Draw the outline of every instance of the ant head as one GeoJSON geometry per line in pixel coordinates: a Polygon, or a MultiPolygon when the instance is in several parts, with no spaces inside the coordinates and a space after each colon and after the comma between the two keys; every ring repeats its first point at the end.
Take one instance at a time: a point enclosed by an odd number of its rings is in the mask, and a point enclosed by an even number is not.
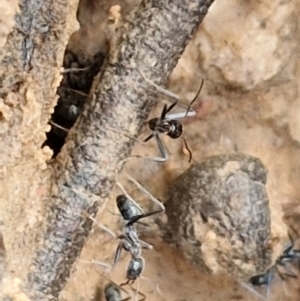
{"type": "Polygon", "coordinates": [[[154,118],[150,120],[149,120],[148,124],[150,129],[153,131],[155,131],[157,127],[157,126],[159,123],[159,118],[154,118]]]}

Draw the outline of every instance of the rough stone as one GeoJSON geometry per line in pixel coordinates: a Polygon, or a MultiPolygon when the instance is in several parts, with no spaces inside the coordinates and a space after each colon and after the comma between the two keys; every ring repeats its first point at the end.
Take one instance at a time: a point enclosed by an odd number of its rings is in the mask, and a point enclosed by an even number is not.
{"type": "Polygon", "coordinates": [[[176,179],[170,189],[169,196],[166,206],[166,211],[168,218],[168,227],[171,234],[171,238],[183,251],[190,260],[206,270],[215,273],[225,271],[238,278],[245,278],[264,271],[271,261],[271,251],[269,247],[270,231],[270,221],[269,202],[265,188],[266,180],[266,170],[259,159],[242,154],[214,156],[200,163],[195,163],[185,172],[176,179]]]}

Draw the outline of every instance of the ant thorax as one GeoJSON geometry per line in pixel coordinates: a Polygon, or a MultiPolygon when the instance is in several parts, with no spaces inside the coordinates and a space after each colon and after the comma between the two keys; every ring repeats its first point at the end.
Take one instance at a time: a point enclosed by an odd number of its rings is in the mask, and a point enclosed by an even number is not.
{"type": "Polygon", "coordinates": [[[141,246],[138,244],[132,244],[128,241],[124,241],[123,243],[123,247],[126,251],[130,253],[132,257],[137,257],[141,255],[141,246]]]}
{"type": "Polygon", "coordinates": [[[167,134],[171,129],[170,126],[169,121],[165,120],[160,120],[160,118],[154,118],[148,121],[150,122],[148,123],[149,127],[152,131],[156,131],[163,134],[167,134]]]}
{"type": "Polygon", "coordinates": [[[166,119],[164,120],[159,120],[159,118],[154,118],[149,121],[149,127],[152,131],[156,131],[162,134],[165,134],[174,139],[176,139],[180,137],[183,131],[182,123],[178,120],[173,119],[171,120],[166,119]]]}
{"type": "Polygon", "coordinates": [[[133,225],[126,225],[123,230],[123,234],[127,239],[128,242],[132,244],[130,245],[138,245],[139,243],[139,239],[138,235],[137,230],[133,225]]]}

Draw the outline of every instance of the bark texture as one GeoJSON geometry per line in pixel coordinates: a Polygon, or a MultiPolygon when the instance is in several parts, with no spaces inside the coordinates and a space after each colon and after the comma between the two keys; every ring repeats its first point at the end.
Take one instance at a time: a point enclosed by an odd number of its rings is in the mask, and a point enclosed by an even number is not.
{"type": "Polygon", "coordinates": [[[3,118],[1,118],[2,128],[0,133],[2,141],[6,142],[0,158],[0,166],[13,166],[23,160],[32,157],[32,153],[38,152],[45,138],[45,130],[56,99],[55,90],[61,78],[60,69],[64,50],[68,37],[66,33],[65,25],[69,6],[67,1],[61,0],[54,3],[47,1],[41,2],[26,0],[20,2],[20,12],[15,17],[15,27],[8,37],[8,41],[1,51],[3,55],[0,72],[0,96],[1,100],[0,107],[3,118]],[[26,133],[22,127],[33,127],[33,131],[26,133]],[[28,111],[26,107],[28,103],[32,106],[28,111]],[[40,116],[36,111],[41,112],[40,116]]]}
{"type": "MultiPolygon", "coordinates": [[[[45,173],[46,161],[49,157],[49,150],[42,150],[41,146],[44,141],[49,119],[56,101],[56,89],[61,79],[61,69],[64,51],[70,36],[68,24],[72,17],[69,12],[70,8],[76,1],[67,1],[63,0],[49,1],[22,0],[13,4],[17,7],[8,22],[10,27],[4,43],[1,42],[0,57],[0,136],[1,145],[0,166],[0,217],[3,230],[3,237],[6,248],[7,257],[7,268],[4,274],[3,287],[0,291],[1,297],[5,300],[12,298],[13,293],[7,293],[16,284],[14,280],[19,281],[19,288],[22,280],[13,278],[22,277],[28,270],[27,262],[36,248],[36,232],[40,232],[38,227],[27,232],[23,231],[20,236],[15,229],[19,226],[24,230],[22,223],[28,216],[23,208],[33,201],[24,187],[20,189],[20,179],[23,173],[28,180],[27,187],[35,187],[45,173]],[[20,260],[20,264],[15,266],[9,264],[17,257],[16,261],[20,260]],[[35,181],[30,175],[35,174],[35,181]]],[[[0,271],[3,267],[4,254],[0,244],[0,271]]],[[[37,212],[37,208],[33,205],[33,212],[37,212]]],[[[38,200],[42,203],[42,197],[38,200]]]]}
{"type": "Polygon", "coordinates": [[[137,69],[141,70],[149,79],[155,79],[156,84],[163,85],[176,64],[193,33],[203,19],[213,1],[189,1],[185,0],[167,1],[148,1],[143,1],[136,13],[132,22],[125,24],[119,30],[120,38],[116,48],[117,61],[113,64],[107,62],[103,72],[96,83],[93,95],[86,104],[82,113],[69,134],[66,143],[53,166],[55,174],[56,182],[53,186],[52,198],[49,202],[46,219],[47,223],[41,244],[33,260],[31,271],[28,276],[27,287],[32,300],[38,300],[56,298],[69,276],[72,265],[81,251],[91,228],[92,223],[85,214],[95,215],[103,201],[108,195],[114,183],[114,174],[117,163],[128,155],[132,146],[132,140],[115,132],[107,130],[107,126],[128,131],[132,136],[136,136],[149,112],[154,100],[148,98],[145,82],[137,69]]]}

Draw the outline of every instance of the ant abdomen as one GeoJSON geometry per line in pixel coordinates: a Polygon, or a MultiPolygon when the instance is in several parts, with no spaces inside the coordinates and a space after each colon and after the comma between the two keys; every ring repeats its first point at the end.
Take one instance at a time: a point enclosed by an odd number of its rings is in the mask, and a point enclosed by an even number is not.
{"type": "Polygon", "coordinates": [[[182,135],[183,129],[181,122],[178,120],[170,120],[168,121],[169,125],[169,132],[166,134],[173,139],[177,139],[178,138],[182,135]]]}
{"type": "Polygon", "coordinates": [[[130,262],[129,263],[127,273],[127,279],[130,280],[134,281],[139,277],[142,272],[144,268],[144,260],[140,257],[135,257],[137,258],[132,258],[130,262]]]}

